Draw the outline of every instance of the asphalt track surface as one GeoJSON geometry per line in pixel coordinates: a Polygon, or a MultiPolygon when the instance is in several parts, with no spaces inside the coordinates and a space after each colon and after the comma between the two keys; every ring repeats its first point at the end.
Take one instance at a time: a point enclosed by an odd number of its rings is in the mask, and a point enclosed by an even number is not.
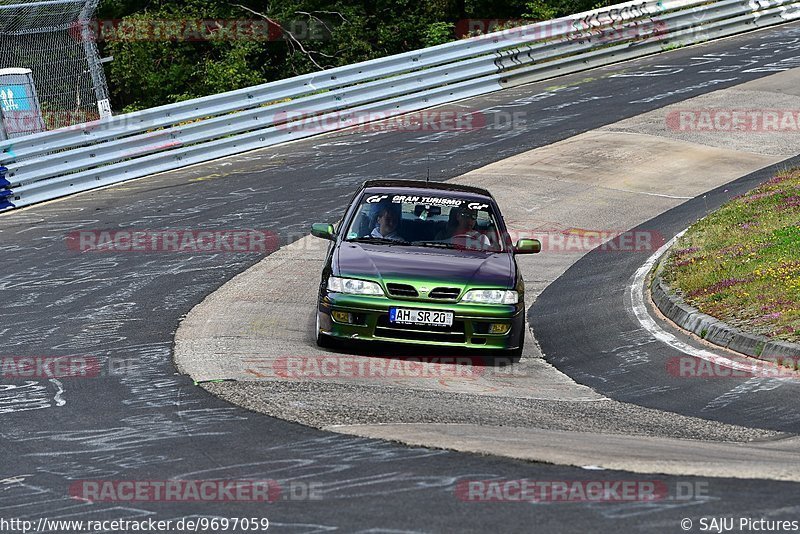
{"type": "MultiPolygon", "coordinates": [[[[0,222],[3,357],[89,355],[105,364],[110,359],[135,362],[124,375],[52,380],[1,379],[0,386],[1,435],[4,455],[0,518],[56,519],[178,518],[183,516],[268,517],[274,529],[290,532],[435,532],[496,530],[506,532],[639,531],[680,531],[680,518],[731,515],[793,520],[800,516],[796,484],[753,480],[702,479],[649,476],[561,467],[417,448],[331,434],[258,415],[227,405],[175,373],[171,358],[172,339],[179,319],[206,295],[259,259],[248,255],[168,253],[80,254],[67,248],[64,237],[71,231],[105,229],[270,229],[291,240],[306,232],[310,222],[338,218],[355,185],[370,177],[419,178],[430,168],[431,180],[448,179],[491,162],[678,101],[800,65],[800,26],[794,24],[463,101],[451,109],[483,110],[491,126],[504,122],[503,113],[519,113],[515,127],[451,132],[338,133],[146,179],[2,215],[0,222]],[[277,503],[86,502],[70,498],[68,487],[77,480],[264,479],[315,483],[322,500],[291,500],[285,491],[277,503]],[[638,503],[480,503],[460,501],[454,491],[458,481],[493,478],[555,480],[664,480],[674,495],[679,483],[704,483],[705,498],[638,503]]],[[[765,425],[760,403],[698,413],[702,417],[729,417],[749,426],[765,425]]],[[[568,337],[548,329],[546,351],[558,352],[553,343],[578,343],[581,323],[571,323],[568,337]]],[[[641,404],[666,402],[663,396],[598,388],[601,392],[641,404]]],[[[665,230],[684,227],[697,212],[680,208],[669,213],[665,230]]],[[[568,373],[575,374],[574,359],[553,360],[568,373]]],[[[614,333],[617,323],[602,314],[603,333],[614,333]]],[[[776,418],[786,430],[796,431],[795,419],[776,418]]],[[[534,327],[551,328],[551,322],[542,321],[533,310],[534,327]]],[[[618,297],[627,280],[621,271],[616,290],[618,297]]],[[[664,409],[691,410],[690,398],[684,404],[664,409]]],[[[789,410],[796,397],[788,397],[779,404],[789,410]]],[[[613,260],[634,262],[633,254],[613,260]]],[[[664,381],[663,374],[641,378],[664,381]]],[[[574,357],[589,359],[592,349],[574,357]]],[[[602,368],[582,377],[601,376],[602,368]]]]}

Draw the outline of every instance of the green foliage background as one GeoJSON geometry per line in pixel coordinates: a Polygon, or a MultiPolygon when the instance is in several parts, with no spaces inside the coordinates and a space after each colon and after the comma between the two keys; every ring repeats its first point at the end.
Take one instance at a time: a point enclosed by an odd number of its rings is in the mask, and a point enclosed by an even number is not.
{"type": "Polygon", "coordinates": [[[106,64],[113,108],[118,111],[132,111],[263,83],[309,72],[403,52],[454,40],[457,21],[465,19],[549,19],[613,3],[594,0],[433,0],[426,1],[406,0],[260,0],[102,0],[97,16],[99,20],[119,19],[128,31],[114,34],[103,33],[107,38],[98,42],[103,56],[113,56],[113,61],[106,64]],[[194,41],[175,39],[158,40],[124,37],[137,34],[136,28],[153,20],[264,20],[244,8],[258,12],[290,28],[292,23],[308,26],[312,38],[301,42],[314,60],[284,39],[267,40],[225,39],[194,41]]]}

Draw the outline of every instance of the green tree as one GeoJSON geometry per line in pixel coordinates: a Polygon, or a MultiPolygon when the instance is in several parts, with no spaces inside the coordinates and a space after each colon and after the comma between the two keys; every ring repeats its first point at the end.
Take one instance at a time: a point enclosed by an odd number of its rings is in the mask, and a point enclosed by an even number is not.
{"type": "Polygon", "coordinates": [[[590,8],[580,0],[432,0],[423,3],[413,0],[273,0],[268,4],[263,0],[102,0],[98,14],[99,19],[122,19],[126,33],[104,35],[107,39],[99,42],[102,54],[114,58],[106,66],[114,109],[134,110],[249,86],[443,43],[456,38],[454,28],[457,21],[467,18],[491,19],[548,18],[590,8]],[[185,39],[186,35],[169,38],[151,35],[152,21],[184,21],[184,25],[203,20],[250,21],[261,24],[262,33],[246,38],[185,39]]]}

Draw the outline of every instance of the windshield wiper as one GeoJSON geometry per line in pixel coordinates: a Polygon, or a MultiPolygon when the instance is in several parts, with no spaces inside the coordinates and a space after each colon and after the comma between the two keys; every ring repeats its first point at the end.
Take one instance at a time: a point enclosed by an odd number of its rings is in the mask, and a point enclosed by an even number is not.
{"type": "Polygon", "coordinates": [[[412,243],[415,246],[429,247],[444,248],[450,249],[457,248],[455,244],[447,242],[441,241],[417,241],[412,243]]]}
{"type": "Polygon", "coordinates": [[[411,243],[412,246],[430,247],[452,249],[466,250],[472,252],[481,252],[496,253],[501,251],[493,247],[485,249],[478,247],[470,247],[459,244],[442,241],[423,241],[415,242],[417,241],[411,243]]]}
{"type": "Polygon", "coordinates": [[[411,244],[409,241],[368,236],[367,237],[355,238],[347,240],[348,242],[365,243],[378,244],[397,245],[406,246],[411,244]]]}

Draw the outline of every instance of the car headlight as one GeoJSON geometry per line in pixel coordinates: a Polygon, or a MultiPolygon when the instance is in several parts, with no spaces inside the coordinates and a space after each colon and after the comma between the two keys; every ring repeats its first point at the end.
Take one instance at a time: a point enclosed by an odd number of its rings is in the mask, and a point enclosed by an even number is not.
{"type": "Polygon", "coordinates": [[[519,292],[512,290],[475,289],[469,291],[462,297],[461,302],[488,304],[517,304],[519,301],[519,292]]]}
{"type": "Polygon", "coordinates": [[[331,276],[328,280],[327,289],[333,292],[364,295],[385,295],[379,284],[369,281],[331,276]]]}

